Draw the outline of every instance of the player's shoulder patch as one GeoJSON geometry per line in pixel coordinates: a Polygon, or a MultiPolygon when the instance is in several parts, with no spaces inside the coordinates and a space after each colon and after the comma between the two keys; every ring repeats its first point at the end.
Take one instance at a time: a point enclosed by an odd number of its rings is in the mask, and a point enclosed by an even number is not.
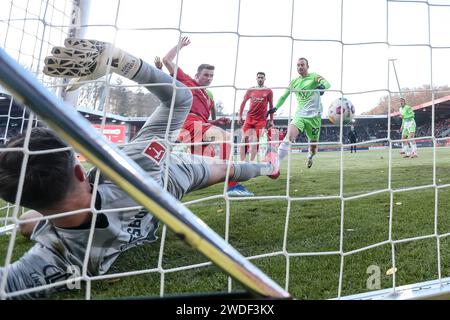
{"type": "Polygon", "coordinates": [[[142,153],[145,156],[154,162],[159,165],[164,158],[164,157],[166,153],[167,149],[165,145],[155,140],[152,140],[144,149],[142,153]]]}

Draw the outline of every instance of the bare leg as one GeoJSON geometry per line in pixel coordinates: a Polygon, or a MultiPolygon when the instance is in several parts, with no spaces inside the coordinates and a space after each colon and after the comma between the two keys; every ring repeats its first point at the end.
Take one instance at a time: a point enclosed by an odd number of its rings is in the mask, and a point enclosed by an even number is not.
{"type": "Polygon", "coordinates": [[[309,149],[307,159],[307,167],[310,168],[312,166],[313,162],[313,157],[316,153],[317,148],[317,144],[312,144],[309,149]]]}
{"type": "MultiPolygon", "coordinates": [[[[413,140],[414,141],[410,141],[411,149],[411,157],[417,157],[417,149],[416,142],[413,140]]],[[[411,132],[409,136],[409,138],[413,139],[414,138],[415,138],[415,132],[411,132]]]]}
{"type": "MultiPolygon", "coordinates": [[[[401,154],[406,154],[404,155],[408,154],[408,142],[406,141],[402,141],[402,149],[401,154]]],[[[406,135],[402,135],[402,140],[409,138],[406,135]]]]}
{"type": "MultiPolygon", "coordinates": [[[[405,158],[406,158],[410,156],[409,141],[406,141],[402,142],[402,155],[403,153],[405,158]]],[[[408,136],[406,135],[402,135],[402,140],[404,139],[408,139],[408,136]]]]}
{"type": "MultiPolygon", "coordinates": [[[[227,132],[219,127],[213,126],[207,130],[204,134],[203,139],[204,142],[215,141],[222,142],[220,145],[220,153],[219,158],[225,162],[229,161],[229,157],[231,152],[231,143],[230,145],[231,135],[227,132]]],[[[230,189],[238,185],[238,180],[234,179],[232,174],[229,178],[227,187],[230,189]]],[[[222,177],[222,174],[219,174],[218,177],[219,178],[218,182],[224,181],[226,177],[222,177]]],[[[216,170],[217,168],[210,171],[216,170]]],[[[225,169],[226,171],[226,164],[225,169]]]]}
{"type": "Polygon", "coordinates": [[[245,161],[246,157],[246,149],[248,141],[248,137],[247,133],[243,133],[242,140],[241,138],[241,143],[246,143],[240,146],[240,159],[241,161],[245,161]]]}
{"type": "Polygon", "coordinates": [[[310,152],[313,157],[316,153],[317,148],[317,144],[314,144],[310,146],[310,152]]]}
{"type": "MultiPolygon", "coordinates": [[[[254,144],[250,145],[250,160],[253,161],[255,160],[257,154],[258,146],[257,144],[254,144]]],[[[258,142],[257,139],[258,136],[255,129],[252,129],[251,131],[250,138],[250,142],[254,143],[257,142],[258,142]]]]}
{"type": "Polygon", "coordinates": [[[220,146],[221,150],[221,156],[220,158],[224,160],[228,160],[230,151],[231,151],[230,140],[231,137],[229,133],[219,127],[213,126],[207,130],[204,134],[203,139],[203,141],[208,142],[216,141],[219,142],[223,142],[220,146]]]}

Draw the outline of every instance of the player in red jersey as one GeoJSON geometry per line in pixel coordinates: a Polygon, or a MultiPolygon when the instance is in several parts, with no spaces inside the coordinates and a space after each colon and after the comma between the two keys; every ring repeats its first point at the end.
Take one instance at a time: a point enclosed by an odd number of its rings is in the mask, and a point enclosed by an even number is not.
{"type": "Polygon", "coordinates": [[[273,150],[277,150],[279,146],[284,139],[287,133],[287,129],[279,128],[281,129],[279,129],[274,126],[269,126],[268,130],[267,131],[267,140],[269,145],[272,149],[273,150]]]}
{"type": "MultiPolygon", "coordinates": [[[[190,112],[187,117],[178,140],[184,143],[195,143],[219,141],[224,141],[220,146],[220,159],[228,159],[230,155],[231,149],[230,141],[231,135],[226,131],[217,125],[230,125],[230,120],[224,117],[216,119],[214,100],[211,92],[205,88],[192,89],[193,96],[193,100],[190,112]],[[211,114],[212,120],[208,120],[211,114]]],[[[208,87],[212,82],[214,75],[214,66],[207,64],[201,64],[198,68],[194,79],[185,73],[180,67],[176,68],[174,60],[179,50],[191,43],[189,37],[182,37],[179,43],[168,52],[163,59],[164,64],[172,76],[176,73],[176,79],[188,87],[208,87]]],[[[192,153],[207,156],[215,156],[214,147],[210,144],[204,144],[202,145],[192,145],[191,149],[192,153]]],[[[239,194],[235,194],[229,193],[229,195],[248,196],[254,195],[246,191],[244,187],[239,184],[235,181],[229,181],[228,186],[229,191],[235,188],[239,189],[239,194]]]]}
{"type": "MultiPolygon", "coordinates": [[[[272,90],[264,86],[264,83],[266,79],[264,72],[258,72],[256,78],[258,86],[248,89],[240,106],[239,119],[239,124],[243,125],[242,143],[253,142],[258,142],[260,135],[264,134],[264,132],[266,125],[266,121],[267,107],[273,108],[273,94],[272,90]],[[246,103],[250,99],[250,107],[244,123],[243,117],[243,113],[246,103]]],[[[254,162],[258,148],[258,144],[253,144],[249,146],[250,152],[250,160],[254,162]]],[[[246,157],[246,146],[243,144],[240,148],[241,161],[244,161],[246,157]]],[[[270,115],[270,126],[273,126],[273,112],[270,115]]]]}

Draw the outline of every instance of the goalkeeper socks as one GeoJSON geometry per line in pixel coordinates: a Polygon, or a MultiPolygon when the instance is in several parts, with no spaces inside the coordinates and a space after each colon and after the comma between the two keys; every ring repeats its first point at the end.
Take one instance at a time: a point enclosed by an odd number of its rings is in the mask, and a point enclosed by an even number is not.
{"type": "Polygon", "coordinates": [[[280,161],[281,161],[288,155],[289,151],[289,140],[283,140],[280,145],[278,151],[278,153],[280,161]]]}
{"type": "Polygon", "coordinates": [[[268,163],[233,163],[234,169],[234,174],[231,180],[238,181],[238,182],[245,181],[263,175],[269,175],[273,173],[274,169],[272,165],[268,163]]]}

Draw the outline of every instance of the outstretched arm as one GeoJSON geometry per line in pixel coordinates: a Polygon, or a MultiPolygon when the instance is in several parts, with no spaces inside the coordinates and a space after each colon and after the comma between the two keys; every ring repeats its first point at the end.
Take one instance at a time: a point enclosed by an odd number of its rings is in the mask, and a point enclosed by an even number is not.
{"type": "Polygon", "coordinates": [[[279,109],[284,103],[288,96],[290,95],[291,91],[290,89],[286,89],[286,90],[282,96],[281,96],[277,102],[277,103],[274,109],[275,109],[275,111],[279,109]]]}
{"type": "Polygon", "coordinates": [[[166,67],[171,75],[174,75],[175,68],[176,64],[173,61],[179,51],[184,47],[190,44],[190,39],[187,37],[182,37],[177,45],[172,48],[163,58],[163,62],[166,67]]]}

